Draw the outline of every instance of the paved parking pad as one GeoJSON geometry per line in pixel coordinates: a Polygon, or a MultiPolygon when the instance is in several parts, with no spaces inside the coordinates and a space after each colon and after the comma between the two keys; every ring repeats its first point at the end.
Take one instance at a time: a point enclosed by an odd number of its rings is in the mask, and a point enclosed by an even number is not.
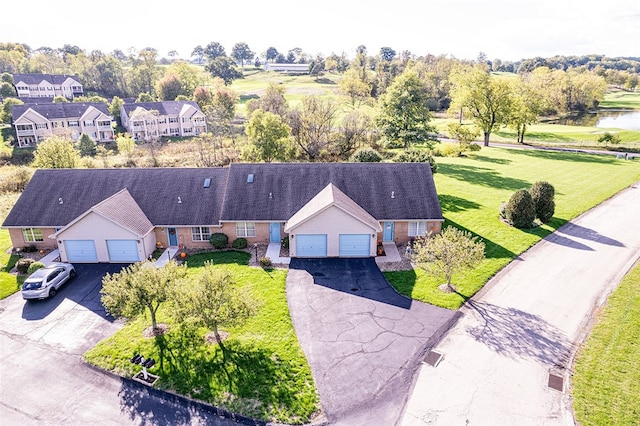
{"type": "Polygon", "coordinates": [[[292,259],[287,280],[287,296],[293,322],[300,342],[310,364],[325,415],[331,424],[351,424],[392,425],[397,423],[407,400],[417,368],[427,351],[456,320],[458,313],[409,299],[397,293],[386,280],[378,268],[373,258],[361,259],[292,259]]]}

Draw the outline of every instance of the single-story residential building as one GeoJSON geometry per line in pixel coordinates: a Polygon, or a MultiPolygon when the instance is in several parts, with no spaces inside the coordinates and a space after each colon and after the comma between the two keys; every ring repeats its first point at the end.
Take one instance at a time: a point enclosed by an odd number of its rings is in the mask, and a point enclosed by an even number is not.
{"type": "Polygon", "coordinates": [[[77,76],[52,74],[43,74],[33,73],[31,74],[13,74],[13,83],[19,98],[38,97],[52,98],[56,96],[63,96],[69,99],[83,95],[83,86],[80,82],[77,76]]]}
{"type": "Polygon", "coordinates": [[[95,142],[108,142],[114,140],[114,130],[112,124],[113,120],[105,103],[99,102],[64,102],[56,103],[45,102],[41,103],[27,103],[19,105],[12,105],[11,111],[13,124],[15,128],[19,147],[31,147],[48,137],[56,134],[68,136],[74,141],[80,138],[81,134],[88,134],[95,142]]]}
{"type": "Polygon", "coordinates": [[[63,262],[135,262],[149,257],[157,245],[208,249],[211,233],[225,233],[231,242],[238,238],[246,238],[249,244],[277,242],[288,236],[291,257],[375,257],[377,244],[383,241],[406,242],[414,237],[440,231],[443,219],[429,163],[298,163],[264,164],[235,163],[223,168],[73,169],[37,170],[3,224],[9,230],[13,247],[58,248],[63,262]]]}
{"type": "Polygon", "coordinates": [[[207,131],[206,118],[197,103],[193,101],[163,101],[159,102],[142,102],[124,103],[121,108],[121,120],[128,133],[137,141],[147,141],[165,136],[183,137],[188,136],[196,136],[207,131]]]}

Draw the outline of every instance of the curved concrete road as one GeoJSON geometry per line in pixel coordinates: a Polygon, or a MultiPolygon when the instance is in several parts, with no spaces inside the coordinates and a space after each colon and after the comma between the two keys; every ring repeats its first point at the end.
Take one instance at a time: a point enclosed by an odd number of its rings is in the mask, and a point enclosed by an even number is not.
{"type": "Polygon", "coordinates": [[[287,278],[287,297],[293,322],[298,338],[310,364],[325,416],[331,425],[393,425],[399,421],[418,367],[427,349],[432,346],[459,316],[458,312],[440,308],[410,299],[397,293],[386,280],[372,258],[362,259],[292,259],[287,278]]]}
{"type": "Polygon", "coordinates": [[[401,424],[406,426],[439,425],[574,425],[570,392],[567,388],[572,357],[576,348],[584,339],[596,307],[602,304],[624,275],[640,256],[640,182],[562,227],[529,250],[494,277],[463,310],[464,315],[435,349],[445,356],[436,367],[422,366],[401,424]],[[549,372],[565,380],[561,391],[549,388],[549,372]]]}

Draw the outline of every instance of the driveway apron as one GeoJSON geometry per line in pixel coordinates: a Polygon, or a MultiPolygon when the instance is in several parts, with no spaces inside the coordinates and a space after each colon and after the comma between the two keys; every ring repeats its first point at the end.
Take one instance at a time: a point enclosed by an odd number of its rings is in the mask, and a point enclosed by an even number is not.
{"type": "Polygon", "coordinates": [[[361,425],[393,425],[397,423],[412,386],[414,374],[427,351],[456,320],[457,312],[436,307],[409,299],[397,293],[388,283],[372,258],[360,259],[292,259],[287,280],[287,297],[294,326],[300,342],[310,364],[325,416],[330,424],[361,425]]]}

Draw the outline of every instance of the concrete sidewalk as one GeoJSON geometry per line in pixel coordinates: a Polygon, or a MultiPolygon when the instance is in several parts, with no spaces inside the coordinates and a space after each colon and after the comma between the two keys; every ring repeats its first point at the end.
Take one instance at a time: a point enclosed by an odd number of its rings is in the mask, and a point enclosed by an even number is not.
{"type": "Polygon", "coordinates": [[[572,357],[588,331],[595,308],[601,305],[640,255],[640,191],[638,183],[561,228],[525,253],[500,272],[463,309],[464,316],[434,350],[444,355],[437,367],[422,366],[401,423],[406,426],[470,424],[483,425],[574,425],[569,383],[572,357]],[[549,387],[549,372],[562,379],[560,391],[549,387]]]}

